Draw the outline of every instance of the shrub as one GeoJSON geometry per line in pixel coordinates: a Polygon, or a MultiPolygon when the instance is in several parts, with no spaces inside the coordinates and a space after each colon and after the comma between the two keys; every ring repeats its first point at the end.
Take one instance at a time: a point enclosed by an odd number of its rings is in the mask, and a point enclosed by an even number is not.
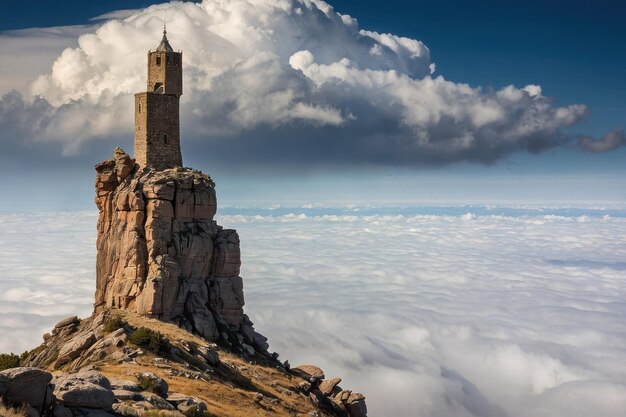
{"type": "Polygon", "coordinates": [[[207,411],[199,409],[198,406],[192,406],[186,411],[184,413],[186,417],[216,417],[216,415],[207,411]]]}
{"type": "Polygon", "coordinates": [[[131,334],[129,339],[131,343],[157,353],[167,353],[169,349],[169,343],[161,333],[144,327],[140,327],[131,334]]]}
{"type": "Polygon", "coordinates": [[[149,376],[139,374],[137,377],[139,386],[145,391],[149,391],[161,396],[167,395],[165,391],[164,393],[164,388],[162,384],[158,379],[149,377],[149,376]]]}
{"type": "Polygon", "coordinates": [[[9,354],[0,354],[0,371],[8,369],[13,368],[19,367],[21,362],[20,358],[21,357],[12,353],[11,353],[9,354]]]}
{"type": "Polygon", "coordinates": [[[116,317],[112,317],[105,321],[104,326],[103,324],[103,329],[105,333],[110,333],[114,331],[125,327],[127,323],[118,316],[114,316],[116,317]]]}

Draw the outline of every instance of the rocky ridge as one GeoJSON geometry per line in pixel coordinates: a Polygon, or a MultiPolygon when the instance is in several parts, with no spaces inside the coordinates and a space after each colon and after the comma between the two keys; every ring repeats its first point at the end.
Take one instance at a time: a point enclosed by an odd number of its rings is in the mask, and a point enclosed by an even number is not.
{"type": "Polygon", "coordinates": [[[214,182],[199,171],[180,168],[159,171],[139,168],[125,152],[116,147],[114,159],[97,164],[96,203],[99,208],[97,274],[94,314],[84,319],[70,317],[58,323],[51,332],[44,335],[44,343],[29,353],[20,367],[0,372],[0,396],[7,407],[23,405],[22,414],[31,417],[120,417],[303,416],[365,417],[367,413],[364,395],[340,388],[341,378],[327,379],[323,371],[314,365],[304,365],[290,369],[288,362],[280,363],[277,353],[270,353],[267,338],[256,332],[250,319],[244,314],[243,281],[239,275],[240,261],[239,238],[236,231],[222,228],[213,220],[217,207],[214,182]]]}

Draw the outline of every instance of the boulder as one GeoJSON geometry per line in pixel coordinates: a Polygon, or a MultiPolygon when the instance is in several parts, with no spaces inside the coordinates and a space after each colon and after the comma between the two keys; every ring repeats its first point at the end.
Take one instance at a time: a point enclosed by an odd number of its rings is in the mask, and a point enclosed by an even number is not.
{"type": "Polygon", "coordinates": [[[115,396],[118,401],[145,401],[146,399],[141,393],[134,391],[122,390],[118,390],[114,389],[113,392],[115,396]]]}
{"type": "Polygon", "coordinates": [[[343,380],[340,378],[334,378],[330,380],[325,380],[321,382],[318,388],[324,395],[328,396],[332,394],[335,387],[343,380]]]}
{"type": "Polygon", "coordinates": [[[291,370],[303,378],[309,380],[307,379],[314,378],[320,380],[324,379],[325,377],[323,370],[317,366],[308,364],[304,364],[293,368],[291,370]]]}
{"type": "Polygon", "coordinates": [[[54,383],[56,385],[62,384],[69,380],[71,383],[82,382],[86,382],[95,384],[100,386],[108,390],[112,390],[112,386],[110,380],[99,372],[93,370],[87,369],[83,369],[77,373],[71,374],[63,374],[55,378],[54,383]]]}
{"type": "Polygon", "coordinates": [[[134,408],[130,405],[126,403],[117,403],[113,405],[113,411],[114,411],[118,414],[125,417],[139,417],[139,412],[134,408]]]}
{"type": "Polygon", "coordinates": [[[72,411],[74,417],[119,417],[114,414],[112,414],[106,411],[98,409],[80,408],[73,408],[72,411]]]}
{"type": "Polygon", "coordinates": [[[0,383],[0,397],[1,397],[5,394],[8,389],[1,381],[0,383]]]}
{"type": "Polygon", "coordinates": [[[55,381],[54,395],[60,403],[68,407],[79,408],[88,408],[109,410],[115,401],[115,397],[111,389],[110,381],[96,371],[84,371],[77,374],[70,374],[64,375],[55,381]]]}
{"type": "Polygon", "coordinates": [[[199,346],[197,349],[198,354],[204,359],[206,360],[209,365],[215,366],[219,364],[220,362],[219,355],[217,351],[213,350],[206,346],[199,346]]]}
{"type": "Polygon", "coordinates": [[[365,401],[365,397],[360,393],[355,393],[349,390],[343,390],[338,393],[332,398],[335,403],[342,406],[348,413],[349,417],[367,417],[367,409],[365,401]]]}
{"type": "Polygon", "coordinates": [[[27,367],[19,367],[10,369],[0,372],[0,382],[6,389],[3,398],[7,401],[14,403],[26,403],[39,410],[45,405],[47,394],[48,385],[52,379],[52,374],[46,371],[40,369],[27,367]]]}
{"type": "Polygon", "coordinates": [[[167,397],[167,401],[175,407],[180,411],[184,413],[193,407],[196,407],[200,411],[207,411],[207,406],[203,401],[198,398],[184,395],[176,393],[172,393],[167,397]]]}
{"type": "Polygon", "coordinates": [[[72,413],[69,409],[64,406],[60,404],[55,404],[52,410],[52,416],[55,417],[73,417],[72,413]]]}
{"type": "Polygon", "coordinates": [[[86,334],[80,334],[75,337],[68,342],[61,348],[57,361],[57,365],[63,365],[80,356],[82,352],[87,349],[96,342],[96,338],[92,331],[86,334]]]}
{"type": "Polygon", "coordinates": [[[54,329],[59,329],[73,324],[77,324],[81,323],[77,316],[71,316],[58,322],[54,327],[54,329]]]}
{"type": "Polygon", "coordinates": [[[117,378],[109,378],[110,383],[113,390],[121,390],[139,392],[143,389],[135,382],[117,378]]]}
{"type": "Polygon", "coordinates": [[[144,396],[147,402],[151,404],[155,408],[159,410],[163,410],[174,411],[176,408],[161,396],[156,394],[148,393],[143,393],[144,396]]]}
{"type": "Polygon", "coordinates": [[[29,405],[26,405],[24,409],[24,417],[40,417],[40,414],[36,409],[29,405]]]}

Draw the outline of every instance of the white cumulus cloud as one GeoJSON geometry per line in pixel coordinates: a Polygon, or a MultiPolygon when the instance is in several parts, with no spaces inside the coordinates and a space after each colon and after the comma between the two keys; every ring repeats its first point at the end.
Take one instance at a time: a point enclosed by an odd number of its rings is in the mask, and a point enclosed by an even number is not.
{"type": "MultiPolygon", "coordinates": [[[[206,151],[218,141],[224,147],[232,146],[244,159],[275,160],[323,163],[333,160],[354,163],[384,163],[427,164],[469,160],[490,163],[514,151],[540,152],[571,140],[561,129],[578,122],[587,112],[585,105],[555,106],[536,84],[520,88],[509,86],[496,90],[457,83],[435,74],[428,47],[418,40],[360,28],[355,18],[337,12],[323,0],[205,0],[200,3],[178,2],[150,6],[146,9],[107,14],[105,23],[98,23],[76,38],[77,46],[67,47],[26,89],[21,88],[23,101],[33,117],[15,117],[15,93],[0,101],[0,124],[15,135],[62,144],[65,153],[78,152],[98,138],[133,136],[133,94],[145,88],[145,53],[159,42],[163,13],[166,9],[171,45],[184,51],[185,89],[182,100],[183,132],[193,146],[206,151]],[[251,146],[240,146],[238,140],[255,143],[251,146]],[[31,105],[35,97],[43,98],[47,106],[38,101],[31,105]],[[317,148],[325,152],[308,152],[317,148]]],[[[12,38],[0,34],[0,45],[16,54],[12,38]]],[[[34,49],[24,48],[19,53],[27,57],[35,53],[34,49]]]]}

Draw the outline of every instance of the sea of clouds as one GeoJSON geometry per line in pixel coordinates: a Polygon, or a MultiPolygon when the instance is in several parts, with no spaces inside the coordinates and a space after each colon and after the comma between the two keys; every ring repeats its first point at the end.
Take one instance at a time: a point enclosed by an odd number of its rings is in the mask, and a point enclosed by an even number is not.
{"type": "MultiPolygon", "coordinates": [[[[597,208],[459,207],[324,208],[310,206],[299,208],[252,209],[234,208],[221,210],[219,223],[238,229],[242,240],[246,309],[260,331],[270,338],[271,348],[294,365],[304,362],[319,364],[329,377],[342,376],[346,387],[365,392],[372,417],[424,416],[435,417],[622,416],[626,406],[626,211],[622,208],[607,210],[597,208]]],[[[71,314],[89,315],[94,289],[96,213],[85,213],[0,214],[0,351],[19,351],[36,346],[55,321],[71,314]]]]}

